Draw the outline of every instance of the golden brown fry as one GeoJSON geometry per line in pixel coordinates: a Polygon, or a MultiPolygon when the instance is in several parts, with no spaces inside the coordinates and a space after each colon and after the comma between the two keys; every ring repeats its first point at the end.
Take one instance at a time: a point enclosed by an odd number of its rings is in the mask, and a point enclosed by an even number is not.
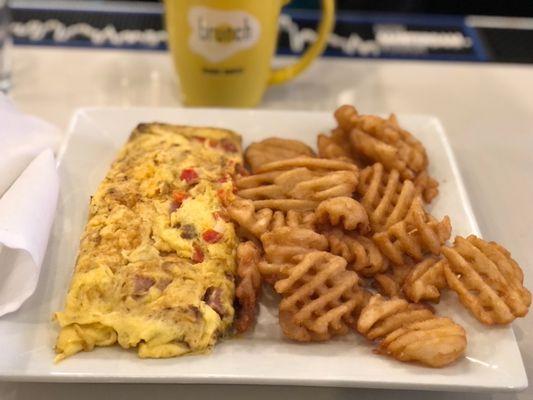
{"type": "Polygon", "coordinates": [[[261,288],[261,276],[258,267],[261,257],[259,248],[253,242],[249,241],[238,244],[236,257],[237,259],[237,279],[235,291],[235,296],[237,304],[234,325],[237,332],[242,333],[246,331],[255,324],[257,303],[261,288]]]}
{"type": "Polygon", "coordinates": [[[480,321],[486,324],[507,324],[516,318],[526,316],[531,302],[531,294],[523,285],[523,273],[519,266],[511,257],[510,253],[499,245],[493,242],[487,242],[472,235],[465,239],[459,236],[455,240],[453,247],[443,247],[442,251],[448,262],[444,267],[445,276],[449,287],[457,293],[462,304],[480,321]]]}
{"type": "Polygon", "coordinates": [[[334,116],[339,126],[343,131],[348,132],[353,128],[357,119],[359,115],[357,111],[354,106],[348,105],[342,105],[334,111],[334,116]]]}
{"type": "Polygon", "coordinates": [[[350,117],[350,141],[355,150],[371,160],[382,163],[388,170],[397,169],[404,179],[414,179],[418,173],[422,172],[427,168],[428,162],[426,152],[422,144],[407,131],[399,127],[395,116],[391,116],[388,120],[372,115],[359,115],[350,117]]]}
{"type": "Polygon", "coordinates": [[[371,226],[375,232],[379,232],[404,219],[407,215],[413,203],[417,197],[415,188],[413,183],[408,180],[401,182],[398,171],[394,170],[389,173],[384,171],[383,165],[377,163],[361,171],[357,191],[360,197],[360,201],[368,213],[371,226]]]}
{"type": "Polygon", "coordinates": [[[357,286],[358,278],[355,272],[345,270],[346,262],[343,258],[332,255],[326,252],[314,251],[298,257],[299,263],[281,271],[285,277],[277,282],[274,289],[284,297],[280,303],[280,324],[285,335],[291,339],[299,341],[307,341],[326,340],[334,336],[348,333],[349,329],[355,322],[355,313],[358,307],[364,300],[364,295],[357,286]]]}
{"type": "Polygon", "coordinates": [[[252,143],[247,149],[245,153],[245,160],[250,166],[253,173],[256,173],[259,167],[270,162],[301,156],[307,156],[314,157],[314,152],[310,147],[300,141],[280,138],[269,138],[260,142],[252,143]]]}
{"type": "Polygon", "coordinates": [[[400,286],[393,278],[390,274],[382,273],[384,274],[378,274],[374,276],[374,287],[378,292],[380,294],[386,297],[390,298],[399,297],[403,297],[400,286]]]}
{"type": "Polygon", "coordinates": [[[423,209],[421,198],[416,198],[412,205],[408,216],[402,221],[396,223],[383,232],[376,233],[373,237],[374,241],[380,249],[382,253],[390,259],[395,264],[400,265],[406,263],[406,257],[410,257],[416,261],[420,261],[428,254],[438,255],[441,251],[441,247],[449,238],[451,234],[451,226],[448,216],[444,217],[442,221],[438,222],[423,209]]]}
{"type": "Polygon", "coordinates": [[[405,297],[402,288],[407,277],[412,269],[412,265],[409,263],[398,265],[393,265],[385,272],[374,276],[374,288],[381,294],[386,297],[392,298],[393,297],[405,297]]]}
{"type": "Polygon", "coordinates": [[[290,263],[294,256],[303,254],[315,250],[326,250],[328,246],[328,241],[324,236],[309,229],[303,228],[281,227],[265,233],[261,237],[261,241],[263,245],[266,260],[271,263],[290,263]]]}
{"type": "Polygon", "coordinates": [[[387,171],[398,170],[402,180],[408,179],[414,182],[417,192],[429,204],[438,194],[438,182],[430,177],[427,171],[428,159],[423,145],[411,134],[399,126],[396,116],[392,114],[386,119],[371,115],[359,115],[353,106],[342,106],[334,113],[341,130],[348,135],[353,149],[350,158],[355,159],[363,155],[368,161],[382,163],[387,171]]]}
{"type": "Polygon", "coordinates": [[[318,201],[322,201],[330,198],[344,196],[351,196],[356,189],[357,185],[357,174],[352,171],[337,171],[329,173],[325,176],[304,181],[298,184],[291,189],[287,193],[290,198],[299,199],[308,199],[318,201]]]}
{"type": "Polygon", "coordinates": [[[433,367],[442,367],[456,360],[464,353],[466,346],[466,335],[464,329],[450,319],[436,317],[431,310],[423,306],[409,303],[405,300],[396,298],[388,300],[379,295],[374,295],[362,310],[357,325],[357,330],[370,340],[381,340],[380,351],[402,361],[415,361],[433,367]]]}
{"type": "Polygon", "coordinates": [[[287,170],[295,168],[307,168],[313,171],[352,171],[356,173],[358,172],[358,168],[354,164],[347,162],[337,160],[333,160],[301,156],[293,158],[277,161],[262,165],[258,170],[258,173],[268,172],[282,170],[287,170]]]}
{"type": "Polygon", "coordinates": [[[323,235],[328,239],[330,252],[336,255],[343,257],[348,263],[348,268],[366,277],[371,277],[378,273],[385,271],[388,267],[388,262],[374,243],[366,237],[355,234],[350,234],[345,232],[340,229],[332,229],[323,232],[323,235]]]}
{"type": "Polygon", "coordinates": [[[317,141],[318,155],[320,158],[331,159],[335,159],[348,162],[353,162],[349,149],[350,149],[349,143],[348,141],[348,146],[344,146],[336,141],[332,137],[322,134],[318,134],[317,141]]]}
{"type": "Polygon", "coordinates": [[[322,201],[318,206],[315,212],[316,219],[318,223],[334,226],[338,226],[339,225],[350,231],[356,231],[362,234],[368,233],[370,229],[368,216],[363,206],[358,202],[350,197],[341,196],[322,201]]]}
{"type": "Polygon", "coordinates": [[[462,327],[449,318],[435,318],[412,323],[389,334],[380,344],[380,351],[395,358],[400,361],[405,362],[418,362],[425,365],[436,368],[444,367],[455,361],[464,354],[467,345],[466,332],[462,327]]]}
{"type": "Polygon", "coordinates": [[[428,257],[415,266],[406,278],[402,288],[403,292],[408,300],[418,303],[422,301],[427,301],[438,302],[440,299],[441,290],[447,286],[446,280],[444,274],[444,265],[448,262],[444,259],[440,259],[436,257],[428,257]]]}
{"type": "Polygon", "coordinates": [[[266,208],[255,210],[254,202],[250,200],[237,198],[227,209],[229,215],[232,220],[237,223],[240,228],[244,229],[247,237],[251,236],[259,239],[265,232],[270,231],[276,228],[287,226],[292,227],[302,227],[314,229],[315,223],[315,214],[311,211],[305,211],[291,210],[285,211],[273,210],[266,208]]]}
{"type": "Polygon", "coordinates": [[[367,338],[371,340],[376,340],[381,339],[394,331],[411,323],[428,319],[433,318],[433,314],[431,310],[426,307],[409,303],[405,299],[395,298],[388,300],[378,294],[371,297],[367,305],[362,311],[357,324],[357,330],[367,338]]]}
{"type": "Polygon", "coordinates": [[[260,209],[267,208],[275,210],[288,211],[292,210],[297,211],[310,211],[315,209],[319,203],[318,201],[307,200],[297,199],[269,199],[267,200],[254,200],[253,202],[255,209],[259,210],[260,209]]]}
{"type": "Polygon", "coordinates": [[[414,180],[414,183],[417,194],[423,198],[426,203],[431,203],[434,198],[438,196],[439,191],[438,188],[439,184],[435,179],[430,176],[426,170],[424,170],[418,174],[414,180]]]}

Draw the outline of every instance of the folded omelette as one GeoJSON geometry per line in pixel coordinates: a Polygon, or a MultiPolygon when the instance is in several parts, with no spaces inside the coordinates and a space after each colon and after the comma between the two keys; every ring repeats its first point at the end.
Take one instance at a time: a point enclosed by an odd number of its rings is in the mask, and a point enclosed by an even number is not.
{"type": "Polygon", "coordinates": [[[81,351],[90,351],[96,346],[109,346],[117,343],[124,348],[136,348],[140,357],[161,358],[208,350],[228,329],[233,320],[235,257],[237,241],[233,226],[227,219],[224,208],[233,198],[232,178],[242,164],[240,137],[231,131],[211,128],[198,128],[160,124],[141,124],[134,131],[90,201],[88,221],[81,239],[78,257],[63,311],[54,314],[60,328],[55,348],[59,360],[81,351]]]}

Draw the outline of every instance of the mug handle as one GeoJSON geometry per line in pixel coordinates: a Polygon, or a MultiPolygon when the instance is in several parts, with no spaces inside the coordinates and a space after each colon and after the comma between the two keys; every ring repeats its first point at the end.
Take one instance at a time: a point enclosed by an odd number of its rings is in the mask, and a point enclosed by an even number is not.
{"type": "Polygon", "coordinates": [[[269,85],[276,84],[280,84],[292,79],[302,72],[311,64],[313,60],[323,52],[327,45],[327,40],[334,27],[335,19],[335,0],[322,0],[322,17],[318,29],[318,36],[316,40],[305,52],[297,62],[291,65],[277,69],[272,69],[270,74],[269,85]]]}

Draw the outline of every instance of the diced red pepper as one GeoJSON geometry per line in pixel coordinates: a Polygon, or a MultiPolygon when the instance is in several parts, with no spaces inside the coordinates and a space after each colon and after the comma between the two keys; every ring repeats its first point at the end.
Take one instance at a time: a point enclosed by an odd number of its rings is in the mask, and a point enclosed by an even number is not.
{"type": "Polygon", "coordinates": [[[233,153],[239,152],[237,147],[231,140],[227,139],[222,139],[221,142],[221,146],[225,151],[233,153]]]}
{"type": "Polygon", "coordinates": [[[185,181],[186,183],[190,184],[198,182],[199,178],[198,174],[197,173],[194,169],[190,168],[183,169],[180,175],[180,179],[185,181]]]}
{"type": "Polygon", "coordinates": [[[219,183],[224,183],[228,181],[229,179],[230,178],[226,175],[221,177],[216,181],[219,183]]]}
{"type": "Polygon", "coordinates": [[[223,189],[219,189],[217,192],[217,194],[223,205],[229,205],[228,192],[227,192],[223,189]]]}
{"type": "Polygon", "coordinates": [[[205,137],[197,136],[193,136],[193,139],[198,141],[202,143],[204,143],[207,139],[205,137]]]}
{"type": "Polygon", "coordinates": [[[204,261],[204,254],[202,250],[198,244],[193,244],[193,250],[192,261],[195,263],[200,263],[204,261]]]}
{"type": "Polygon", "coordinates": [[[206,243],[215,243],[221,240],[223,235],[219,232],[216,231],[212,229],[207,229],[209,230],[204,231],[202,235],[202,237],[206,243]]]}
{"type": "Polygon", "coordinates": [[[171,205],[171,212],[175,211],[177,209],[181,206],[183,202],[189,195],[185,192],[173,192],[173,201],[171,205]]]}

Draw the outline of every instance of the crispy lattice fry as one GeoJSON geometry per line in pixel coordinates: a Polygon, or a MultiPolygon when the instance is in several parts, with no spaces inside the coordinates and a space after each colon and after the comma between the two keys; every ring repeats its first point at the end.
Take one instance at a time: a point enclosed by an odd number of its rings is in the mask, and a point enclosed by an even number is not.
{"type": "Polygon", "coordinates": [[[385,272],[375,275],[373,285],[376,290],[385,297],[393,298],[394,297],[404,297],[402,288],[407,277],[412,270],[412,266],[409,262],[408,264],[394,265],[385,272]]]}
{"type": "Polygon", "coordinates": [[[234,325],[237,332],[242,333],[246,331],[254,325],[256,316],[257,301],[260,295],[261,287],[261,276],[258,267],[261,257],[259,248],[252,242],[248,241],[239,244],[237,248],[237,280],[235,292],[235,296],[237,305],[236,310],[236,316],[234,321],[234,325]]]}
{"type": "Polygon", "coordinates": [[[350,196],[355,190],[357,186],[357,180],[358,174],[353,171],[345,170],[324,172],[322,171],[313,171],[304,167],[300,167],[286,171],[274,171],[248,176],[238,180],[236,184],[239,189],[237,193],[239,197],[255,200],[267,200],[294,199],[312,201],[319,201],[333,197],[342,196],[350,196]]]}
{"type": "Polygon", "coordinates": [[[359,115],[355,107],[348,105],[343,105],[338,108],[334,111],[334,116],[340,128],[345,132],[349,132],[355,125],[357,119],[359,115]]]}
{"type": "Polygon", "coordinates": [[[330,198],[344,196],[351,196],[357,186],[357,174],[352,171],[334,171],[322,177],[312,179],[299,183],[287,193],[290,198],[301,199],[309,199],[317,201],[322,201],[330,198]]]}
{"type": "Polygon", "coordinates": [[[426,170],[424,170],[417,175],[414,181],[415,188],[417,193],[423,198],[426,203],[430,203],[437,196],[439,192],[438,188],[439,184],[435,179],[430,176],[426,170]]]}
{"type": "Polygon", "coordinates": [[[357,324],[357,330],[367,338],[371,340],[377,340],[383,338],[397,329],[401,328],[411,323],[426,320],[434,317],[433,312],[428,308],[423,306],[410,303],[403,299],[395,298],[388,300],[384,298],[381,295],[377,294],[371,297],[367,305],[362,311],[357,324]]]}
{"type": "Polygon", "coordinates": [[[398,171],[394,170],[388,173],[384,170],[383,165],[377,163],[361,171],[357,192],[361,196],[360,201],[368,213],[372,229],[377,232],[381,231],[404,219],[407,215],[413,203],[417,197],[414,184],[408,180],[401,182],[398,171]]]}
{"type": "Polygon", "coordinates": [[[389,298],[399,297],[403,297],[400,286],[393,278],[390,274],[385,273],[381,274],[374,275],[374,282],[373,287],[382,295],[389,298]]]}
{"type": "Polygon", "coordinates": [[[340,127],[350,134],[350,140],[354,149],[369,159],[384,164],[388,170],[397,169],[405,179],[414,179],[417,174],[426,169],[428,162],[426,152],[422,144],[411,134],[399,126],[396,116],[392,115],[387,119],[372,115],[360,115],[352,106],[342,106],[335,114],[340,127]]]}
{"type": "Polygon", "coordinates": [[[265,255],[264,260],[259,264],[259,269],[263,278],[269,283],[274,283],[279,279],[281,269],[294,263],[293,259],[295,256],[318,250],[326,250],[328,246],[327,240],[324,236],[309,229],[297,227],[289,227],[285,226],[266,232],[261,238],[265,255]]]}
{"type": "Polygon", "coordinates": [[[523,272],[507,250],[493,242],[487,242],[472,235],[467,238],[456,237],[453,248],[443,247],[442,251],[448,262],[444,267],[445,276],[449,287],[457,293],[462,304],[480,321],[486,324],[506,324],[518,317],[526,316],[531,302],[531,294],[523,285],[523,272]]]}
{"type": "Polygon", "coordinates": [[[319,203],[318,201],[298,199],[269,199],[265,200],[254,200],[253,202],[255,209],[259,210],[260,209],[267,208],[275,210],[288,211],[292,210],[297,211],[309,211],[315,209],[319,203]]]}
{"type": "Polygon", "coordinates": [[[427,172],[428,159],[423,145],[407,131],[399,126],[396,116],[392,114],[387,120],[374,115],[359,115],[353,106],[342,106],[334,113],[340,128],[349,135],[354,151],[352,157],[356,154],[362,154],[366,159],[383,164],[387,171],[398,170],[402,179],[408,179],[413,181],[418,192],[428,204],[438,193],[438,184],[427,172]]]}
{"type": "Polygon", "coordinates": [[[352,271],[346,271],[346,262],[343,258],[332,255],[326,252],[315,251],[297,257],[299,263],[282,271],[284,278],[275,283],[275,290],[284,297],[280,303],[280,324],[285,335],[291,339],[299,341],[305,341],[326,340],[334,336],[348,333],[350,328],[354,325],[356,318],[355,313],[358,307],[364,300],[364,294],[358,287],[358,278],[356,273],[352,271]]]}
{"type": "Polygon", "coordinates": [[[409,303],[403,299],[396,298],[388,300],[379,295],[374,295],[362,310],[357,325],[357,330],[370,340],[381,340],[378,350],[401,361],[415,361],[433,367],[442,367],[458,359],[464,352],[466,348],[466,335],[464,329],[448,318],[440,318],[435,316],[431,310],[421,305],[409,303]]]}
{"type": "Polygon", "coordinates": [[[335,141],[333,137],[328,136],[324,134],[318,134],[317,141],[318,155],[320,158],[341,160],[341,161],[352,162],[352,157],[350,151],[350,143],[348,142],[343,147],[343,144],[335,141]]]}
{"type": "Polygon", "coordinates": [[[371,277],[381,272],[385,271],[388,267],[388,260],[383,256],[378,248],[371,239],[363,236],[351,233],[347,233],[340,229],[332,229],[323,232],[323,235],[328,239],[330,252],[336,255],[343,257],[348,263],[348,268],[366,277],[371,277]]]}
{"type": "Polygon", "coordinates": [[[418,362],[431,367],[438,368],[443,367],[453,362],[463,355],[467,344],[466,333],[464,329],[450,318],[436,317],[423,321],[415,322],[397,330],[388,335],[380,344],[380,351],[395,358],[400,361],[407,362],[411,361],[418,362]]]}
{"type": "Polygon", "coordinates": [[[361,234],[365,234],[369,232],[370,228],[368,216],[363,206],[358,202],[350,197],[341,196],[322,201],[318,206],[315,212],[316,219],[318,223],[334,226],[341,226],[350,231],[356,231],[361,234]]]}
{"type": "Polygon", "coordinates": [[[281,227],[265,233],[261,236],[261,240],[265,254],[265,258],[268,262],[277,264],[282,263],[290,263],[294,256],[304,254],[311,251],[318,250],[326,250],[328,246],[328,241],[324,236],[309,229],[303,228],[281,227]]]}
{"type": "Polygon", "coordinates": [[[352,163],[336,160],[332,160],[320,158],[314,158],[301,156],[295,158],[277,161],[262,165],[257,172],[262,173],[283,170],[289,170],[295,168],[307,168],[313,171],[352,171],[356,173],[358,172],[358,168],[352,163]]]}
{"type": "Polygon", "coordinates": [[[248,233],[247,237],[251,236],[258,239],[266,232],[278,228],[287,226],[290,227],[300,227],[314,229],[315,223],[315,214],[311,211],[305,211],[289,210],[284,212],[279,210],[273,210],[266,208],[255,210],[254,202],[246,199],[235,199],[227,210],[230,218],[248,233]]]}
{"type": "Polygon", "coordinates": [[[410,257],[416,261],[420,261],[429,253],[436,255],[440,254],[442,245],[448,240],[451,234],[451,226],[449,217],[444,217],[440,222],[436,220],[424,210],[421,199],[417,197],[413,203],[408,216],[403,220],[391,226],[384,231],[377,233],[373,236],[373,240],[380,249],[382,253],[390,259],[395,264],[400,265],[405,263],[406,257],[410,257]]]}
{"type": "Polygon", "coordinates": [[[417,303],[423,301],[439,302],[440,298],[441,290],[445,288],[447,285],[444,273],[444,265],[448,262],[444,259],[440,259],[435,257],[429,257],[419,263],[414,267],[406,278],[403,284],[402,289],[405,296],[409,300],[417,303]]]}
{"type": "Polygon", "coordinates": [[[260,142],[252,143],[247,149],[245,153],[245,160],[250,166],[253,173],[256,173],[259,167],[270,162],[301,156],[314,156],[313,150],[308,146],[300,141],[278,138],[269,138],[260,142]]]}

